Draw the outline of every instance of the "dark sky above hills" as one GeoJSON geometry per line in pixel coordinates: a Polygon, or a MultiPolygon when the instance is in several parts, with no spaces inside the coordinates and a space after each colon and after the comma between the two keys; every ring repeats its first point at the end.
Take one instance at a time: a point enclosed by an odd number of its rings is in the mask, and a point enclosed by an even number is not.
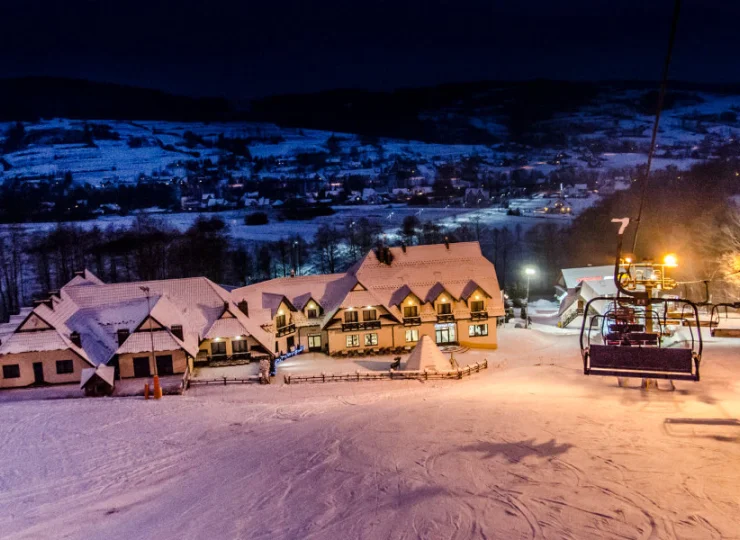
{"type": "MultiPolygon", "coordinates": [[[[0,77],[46,75],[84,78],[158,88],[177,93],[237,98],[338,88],[387,89],[471,80],[549,78],[576,80],[615,79],[658,79],[666,47],[674,0],[531,0],[524,2],[497,0],[272,0],[268,1],[186,0],[165,3],[154,0],[101,1],[91,0],[9,0],[0,2],[0,77]]],[[[740,82],[740,31],[740,2],[728,0],[684,0],[671,73],[672,78],[703,82],[740,82]]]]}

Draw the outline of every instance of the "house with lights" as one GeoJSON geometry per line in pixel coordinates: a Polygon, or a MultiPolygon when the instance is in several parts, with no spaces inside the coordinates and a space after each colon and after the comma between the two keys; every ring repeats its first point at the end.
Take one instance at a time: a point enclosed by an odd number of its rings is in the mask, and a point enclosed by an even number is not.
{"type": "Polygon", "coordinates": [[[301,346],[310,351],[324,352],[333,355],[389,353],[410,350],[422,336],[430,336],[438,345],[453,344],[482,348],[497,348],[496,319],[504,315],[504,306],[494,267],[482,254],[478,242],[405,247],[384,247],[371,251],[345,273],[337,274],[278,278],[233,290],[231,294],[234,302],[248,304],[251,315],[264,322],[273,339],[273,353],[279,354],[301,346]]]}
{"type": "Polygon", "coordinates": [[[270,355],[272,336],[247,314],[247,306],[235,304],[226,290],[204,277],[155,281],[106,284],[88,271],[82,271],[61,289],[0,327],[0,388],[79,382],[83,369],[104,365],[115,366],[115,378],[148,377],[156,372],[162,376],[183,374],[197,362],[210,363],[251,360],[270,355]]]}
{"type": "Polygon", "coordinates": [[[369,253],[345,273],[280,278],[228,291],[204,277],[107,284],[88,271],[79,272],[68,284],[0,326],[0,388],[80,382],[83,370],[103,365],[115,367],[115,378],[181,375],[198,366],[244,363],[291,352],[302,346],[307,350],[337,355],[362,355],[408,351],[425,335],[440,345],[455,344],[481,348],[497,348],[496,322],[505,312],[494,267],[482,254],[478,242],[394,248],[382,247],[369,253]]]}

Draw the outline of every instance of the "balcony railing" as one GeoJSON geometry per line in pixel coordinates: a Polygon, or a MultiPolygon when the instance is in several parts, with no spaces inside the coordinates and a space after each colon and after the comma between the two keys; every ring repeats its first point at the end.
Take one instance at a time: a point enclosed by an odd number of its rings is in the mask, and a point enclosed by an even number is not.
{"type": "Polygon", "coordinates": [[[477,312],[471,312],[471,320],[487,320],[488,318],[488,312],[486,311],[479,311],[477,312]]]}
{"type": "Polygon", "coordinates": [[[278,337],[279,337],[293,333],[297,330],[296,329],[294,322],[285,326],[277,328],[276,335],[278,337]]]}
{"type": "Polygon", "coordinates": [[[351,322],[347,322],[342,324],[342,331],[344,332],[364,330],[379,329],[381,326],[381,320],[371,320],[373,321],[351,322]]]}
{"type": "Polygon", "coordinates": [[[405,317],[403,318],[403,322],[404,326],[417,326],[421,325],[421,317],[417,316],[413,317],[405,317]]]}
{"type": "Polygon", "coordinates": [[[222,354],[213,355],[198,354],[195,359],[195,364],[202,364],[204,363],[209,365],[216,364],[241,363],[251,361],[253,357],[251,352],[241,352],[230,355],[222,354]]]}
{"type": "Polygon", "coordinates": [[[437,314],[437,322],[439,323],[443,323],[454,322],[455,318],[454,314],[449,313],[451,314],[437,314]]]}

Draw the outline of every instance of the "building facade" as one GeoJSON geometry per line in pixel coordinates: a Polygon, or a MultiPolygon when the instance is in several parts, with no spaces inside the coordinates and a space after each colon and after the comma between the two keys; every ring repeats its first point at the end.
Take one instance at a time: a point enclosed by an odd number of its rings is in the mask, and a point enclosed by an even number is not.
{"type": "Polygon", "coordinates": [[[439,345],[450,344],[493,349],[497,347],[496,318],[504,315],[504,306],[494,267],[482,254],[478,242],[387,248],[372,251],[347,272],[340,274],[280,278],[233,290],[233,300],[247,302],[252,308],[263,312],[262,319],[270,321],[269,327],[274,336],[275,353],[286,352],[297,346],[334,355],[379,353],[410,350],[422,336],[428,335],[439,345]]]}
{"type": "Polygon", "coordinates": [[[492,349],[497,347],[496,320],[505,314],[494,266],[483,256],[477,242],[393,248],[382,247],[369,253],[345,273],[279,278],[229,291],[203,277],[159,281],[107,284],[85,270],[61,289],[0,327],[0,388],[79,382],[83,369],[103,365],[114,366],[117,378],[179,375],[200,365],[217,365],[246,362],[287,353],[302,345],[306,350],[338,355],[401,352],[412,349],[422,336],[430,336],[438,345],[451,344],[492,349]]]}

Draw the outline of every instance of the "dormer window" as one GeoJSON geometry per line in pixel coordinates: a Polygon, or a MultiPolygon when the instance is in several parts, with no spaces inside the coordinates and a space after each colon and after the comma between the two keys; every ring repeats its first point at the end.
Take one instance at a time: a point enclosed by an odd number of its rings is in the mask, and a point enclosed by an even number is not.
{"type": "Polygon", "coordinates": [[[470,304],[470,311],[473,312],[480,312],[484,311],[484,301],[482,300],[472,300],[470,304]]]}
{"type": "Polygon", "coordinates": [[[358,312],[354,310],[350,311],[346,311],[344,314],[344,319],[345,323],[353,323],[358,322],[358,312]]]}
{"type": "Polygon", "coordinates": [[[377,320],[377,311],[374,309],[366,309],[364,310],[363,311],[363,321],[373,321],[377,320]]]}
{"type": "Polygon", "coordinates": [[[281,328],[286,326],[286,315],[284,314],[280,314],[276,316],[276,326],[277,328],[281,328]]]}
{"type": "Polygon", "coordinates": [[[451,311],[452,305],[448,302],[444,303],[441,303],[437,305],[437,313],[440,314],[451,314],[451,311]]]}
{"type": "Polygon", "coordinates": [[[419,312],[418,306],[414,305],[406,305],[404,306],[403,307],[403,314],[404,318],[417,317],[419,312]]]}

